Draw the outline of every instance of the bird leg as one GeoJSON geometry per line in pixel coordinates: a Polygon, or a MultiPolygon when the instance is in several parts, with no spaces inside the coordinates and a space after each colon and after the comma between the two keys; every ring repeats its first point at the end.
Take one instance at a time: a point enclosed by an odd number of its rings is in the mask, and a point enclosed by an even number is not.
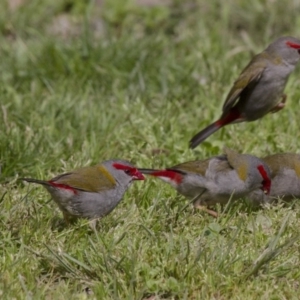
{"type": "Polygon", "coordinates": [[[200,203],[196,203],[195,202],[194,207],[203,211],[216,218],[218,217],[218,213],[213,210],[209,209],[205,206],[198,204],[200,203]]]}
{"type": "Polygon", "coordinates": [[[286,99],[287,99],[287,95],[285,94],[283,94],[281,98],[282,98],[282,101],[279,103],[273,108],[268,112],[270,113],[275,113],[281,110],[285,107],[286,99]]]}
{"type": "Polygon", "coordinates": [[[218,217],[218,213],[214,211],[209,209],[205,206],[200,203],[202,203],[201,198],[206,191],[206,189],[204,189],[201,193],[192,199],[192,200],[194,207],[194,208],[199,209],[206,212],[207,213],[216,218],[218,217]]]}
{"type": "Polygon", "coordinates": [[[89,221],[89,227],[95,232],[96,232],[97,220],[98,219],[92,219],[90,220],[89,221]]]}
{"type": "Polygon", "coordinates": [[[78,218],[73,217],[69,214],[63,211],[63,215],[66,225],[69,226],[73,224],[74,224],[77,219],[78,218]]]}
{"type": "Polygon", "coordinates": [[[66,224],[69,225],[71,224],[71,220],[68,214],[64,212],[63,211],[63,216],[66,224]]]}

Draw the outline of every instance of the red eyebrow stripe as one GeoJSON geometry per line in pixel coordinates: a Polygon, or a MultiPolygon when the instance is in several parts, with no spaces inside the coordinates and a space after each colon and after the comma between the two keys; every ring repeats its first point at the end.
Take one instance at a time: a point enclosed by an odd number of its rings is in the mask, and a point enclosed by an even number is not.
{"type": "Polygon", "coordinates": [[[290,47],[296,49],[300,49],[300,44],[292,43],[294,42],[287,41],[286,44],[290,47]]]}
{"type": "Polygon", "coordinates": [[[129,167],[131,166],[123,165],[118,163],[114,163],[113,166],[115,169],[122,170],[132,170],[135,168],[129,167]]]}
{"type": "Polygon", "coordinates": [[[78,194],[78,191],[75,189],[69,186],[70,185],[56,183],[52,181],[49,181],[49,184],[54,187],[57,188],[59,188],[71,191],[75,194],[78,194]]]}

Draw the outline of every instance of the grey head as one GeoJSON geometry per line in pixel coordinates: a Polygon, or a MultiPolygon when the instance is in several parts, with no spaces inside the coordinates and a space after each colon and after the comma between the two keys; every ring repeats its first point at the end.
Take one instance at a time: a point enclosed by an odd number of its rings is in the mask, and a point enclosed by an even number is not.
{"type": "Polygon", "coordinates": [[[129,162],[125,160],[117,159],[111,159],[113,160],[108,160],[103,162],[102,164],[113,177],[117,184],[123,186],[128,186],[132,181],[137,180],[143,180],[145,179],[143,175],[138,171],[138,169],[129,162]]]}
{"type": "Polygon", "coordinates": [[[284,63],[295,66],[298,62],[300,58],[300,40],[293,37],[288,36],[284,36],[279,38],[272,43],[267,47],[265,51],[270,55],[274,55],[275,59],[274,58],[274,63],[279,65],[282,63],[281,60],[282,59],[284,63]]]}

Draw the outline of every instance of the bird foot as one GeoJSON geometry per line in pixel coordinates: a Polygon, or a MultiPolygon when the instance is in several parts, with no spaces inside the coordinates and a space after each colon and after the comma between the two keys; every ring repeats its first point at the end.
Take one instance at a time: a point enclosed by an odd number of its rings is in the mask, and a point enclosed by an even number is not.
{"type": "Polygon", "coordinates": [[[218,217],[218,213],[213,210],[209,209],[206,207],[202,205],[198,204],[194,206],[194,207],[203,211],[216,218],[218,217]]]}
{"type": "Polygon", "coordinates": [[[64,220],[67,226],[73,225],[77,220],[78,219],[74,217],[65,212],[63,212],[64,220]]]}
{"type": "Polygon", "coordinates": [[[286,99],[287,99],[287,95],[283,94],[282,97],[282,101],[279,103],[273,108],[268,112],[272,113],[275,113],[281,110],[285,107],[286,99]]]}
{"type": "Polygon", "coordinates": [[[89,227],[95,232],[96,232],[97,220],[98,219],[92,219],[90,220],[89,221],[89,227]]]}

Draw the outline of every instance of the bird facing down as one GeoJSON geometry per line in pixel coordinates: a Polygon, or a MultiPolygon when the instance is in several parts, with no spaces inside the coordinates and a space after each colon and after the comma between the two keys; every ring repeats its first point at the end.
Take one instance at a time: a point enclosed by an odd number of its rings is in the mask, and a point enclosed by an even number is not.
{"type": "MultiPolygon", "coordinates": [[[[151,175],[157,177],[170,184],[181,194],[189,198],[194,199],[194,207],[203,209],[203,206],[207,207],[217,203],[226,204],[230,199],[235,200],[245,196],[257,189],[261,189],[264,193],[268,194],[271,186],[270,173],[268,166],[262,161],[254,156],[246,154],[240,154],[233,150],[226,148],[223,155],[213,157],[205,160],[201,160],[186,162],[163,170],[147,169],[138,169],[141,173],[151,175]]],[[[210,210],[209,213],[216,216],[216,213],[210,210]]]]}
{"type": "Polygon", "coordinates": [[[57,204],[61,210],[67,223],[71,220],[79,217],[91,219],[96,219],[104,216],[108,214],[118,205],[127,189],[134,180],[145,180],[144,176],[129,162],[122,160],[109,160],[94,166],[80,168],[70,172],[56,176],[48,181],[28,178],[20,178],[22,180],[43,185],[51,195],[53,199],[57,204]]]}
{"type": "Polygon", "coordinates": [[[263,158],[262,159],[268,166],[271,172],[272,184],[271,189],[269,195],[266,195],[257,190],[249,194],[249,198],[253,203],[258,204],[270,203],[275,202],[279,198],[285,201],[289,201],[296,198],[300,198],[300,154],[292,153],[280,153],[278,154],[270,155],[263,158]]]}
{"type": "Polygon", "coordinates": [[[293,37],[281,37],[272,43],[262,52],[256,55],[244,69],[234,83],[224,103],[221,117],[216,121],[195,135],[190,141],[190,148],[194,148],[206,139],[212,134],[221,128],[229,124],[233,123],[249,121],[254,121],[261,118],[270,112],[276,112],[282,109],[285,105],[286,97],[283,93],[285,87],[289,76],[294,69],[300,58],[300,40],[293,37]]]}

